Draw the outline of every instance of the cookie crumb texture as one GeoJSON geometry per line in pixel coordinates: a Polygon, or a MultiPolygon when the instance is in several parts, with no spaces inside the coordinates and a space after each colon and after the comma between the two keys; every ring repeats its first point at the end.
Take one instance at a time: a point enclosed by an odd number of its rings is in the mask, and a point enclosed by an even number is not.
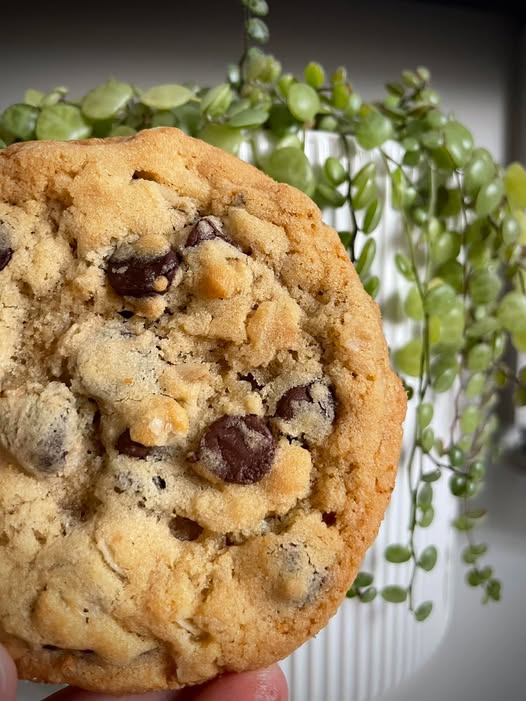
{"type": "Polygon", "coordinates": [[[274,182],[249,165],[173,129],[157,129],[130,138],[64,143],[40,142],[12,146],[0,153],[0,638],[8,646],[24,678],[71,683],[91,689],[120,693],[194,684],[223,672],[257,668],[288,654],[327,622],[338,606],[380,524],[395,478],[406,397],[390,368],[377,307],[364,292],[335,232],[322,224],[318,209],[302,193],[274,182]]]}

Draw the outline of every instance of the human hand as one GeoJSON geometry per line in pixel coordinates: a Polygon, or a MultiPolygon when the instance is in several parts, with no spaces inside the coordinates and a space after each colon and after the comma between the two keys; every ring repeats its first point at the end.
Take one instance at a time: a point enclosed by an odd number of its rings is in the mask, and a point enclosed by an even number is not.
{"type": "MultiPolygon", "coordinates": [[[[287,683],[278,665],[266,669],[238,674],[229,674],[206,684],[177,691],[167,691],[122,697],[122,701],[288,701],[287,683]]],[[[15,665],[4,649],[0,645],[0,701],[16,701],[16,688],[17,678],[15,665]]],[[[47,701],[114,701],[115,697],[80,690],[69,687],[48,697],[47,701]]]]}

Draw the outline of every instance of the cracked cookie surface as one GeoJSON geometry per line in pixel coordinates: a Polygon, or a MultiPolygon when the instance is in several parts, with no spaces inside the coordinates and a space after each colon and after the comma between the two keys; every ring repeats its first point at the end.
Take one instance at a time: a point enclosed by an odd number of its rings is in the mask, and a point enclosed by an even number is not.
{"type": "Polygon", "coordinates": [[[222,672],[262,667],[286,655],[319,630],[334,613],[377,532],[395,480],[406,397],[390,366],[377,307],[364,291],[334,231],[324,225],[315,204],[296,190],[275,182],[245,163],[174,129],[154,129],[130,138],[16,145],[0,152],[0,636],[12,654],[22,676],[121,694],[198,683],[222,672]]]}

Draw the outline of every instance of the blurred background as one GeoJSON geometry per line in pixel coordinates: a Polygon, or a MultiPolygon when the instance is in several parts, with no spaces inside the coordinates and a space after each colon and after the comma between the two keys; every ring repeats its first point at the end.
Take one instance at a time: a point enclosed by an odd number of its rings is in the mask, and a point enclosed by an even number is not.
{"type": "MultiPolygon", "coordinates": [[[[431,70],[436,89],[441,93],[444,106],[469,126],[478,145],[487,147],[500,163],[526,159],[526,5],[504,0],[500,2],[354,1],[293,2],[270,0],[270,51],[281,59],[285,69],[300,74],[307,62],[315,58],[330,71],[344,63],[355,88],[365,99],[382,96],[384,82],[396,79],[403,69],[424,65],[431,70]]],[[[24,3],[3,8],[0,47],[0,110],[21,99],[27,87],[48,91],[57,85],[67,85],[75,97],[112,77],[146,88],[156,83],[192,81],[214,84],[223,80],[226,63],[237,60],[241,50],[241,13],[237,0],[187,2],[118,5],[119,3],[71,5],[69,11],[43,2],[31,11],[24,3]]],[[[523,603],[523,583],[526,577],[526,450],[521,442],[520,426],[526,419],[514,414],[505,400],[502,405],[504,454],[490,472],[486,490],[480,499],[490,511],[484,534],[492,550],[492,560],[504,584],[504,601],[489,607],[480,607],[478,595],[463,585],[463,568],[458,565],[455,576],[455,606],[448,633],[438,652],[420,673],[384,698],[384,701],[436,701],[451,697],[464,701],[484,701],[500,696],[510,701],[524,700],[523,659],[526,648],[526,607],[523,603]]],[[[23,684],[19,693],[22,701],[42,698],[44,692],[23,684]]]]}

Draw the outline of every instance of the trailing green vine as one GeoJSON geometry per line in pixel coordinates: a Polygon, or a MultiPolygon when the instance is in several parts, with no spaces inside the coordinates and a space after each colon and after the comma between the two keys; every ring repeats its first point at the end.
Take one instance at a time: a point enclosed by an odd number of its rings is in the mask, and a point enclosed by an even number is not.
{"type": "MultiPolygon", "coordinates": [[[[170,84],[142,89],[113,79],[77,99],[72,98],[66,88],[58,87],[46,94],[32,89],[26,92],[23,101],[5,108],[0,120],[0,146],[32,139],[71,139],[130,135],[146,127],[173,126],[237,155],[246,145],[255,164],[278,181],[290,183],[307,193],[322,207],[347,211],[351,230],[339,232],[366,290],[375,298],[382,282],[373,271],[377,246],[374,234],[383,218],[385,199],[380,182],[388,176],[388,204],[399,213],[399,223],[404,236],[391,261],[403,283],[402,313],[414,324],[414,333],[402,347],[393,348],[393,361],[405,384],[416,418],[407,465],[407,479],[411,501],[406,542],[389,545],[384,555],[391,564],[410,563],[410,572],[406,586],[387,585],[379,591],[384,600],[395,603],[407,602],[416,620],[425,620],[432,611],[432,601],[416,602],[414,587],[416,578],[432,570],[441,554],[433,544],[419,550],[415,533],[430,526],[434,517],[433,484],[448,478],[450,491],[459,501],[459,513],[452,526],[467,538],[461,557],[467,566],[466,583],[481,589],[483,601],[500,600],[501,584],[485,561],[487,547],[476,538],[476,526],[485,512],[470,505],[481,489],[497,426],[495,410],[498,391],[511,384],[516,406],[526,405],[526,367],[516,370],[505,363],[505,351],[510,343],[517,351],[526,352],[526,171],[516,162],[503,171],[486,149],[475,147],[470,130],[440,109],[440,99],[425,68],[404,72],[399,81],[386,84],[387,95],[377,102],[364,103],[340,66],[328,78],[321,64],[309,62],[301,79],[283,71],[279,61],[253,44],[266,44],[269,34],[264,17],[269,13],[266,0],[242,0],[244,16],[243,49],[239,62],[229,65],[225,82],[212,87],[170,84]],[[305,138],[309,130],[334,133],[341,148],[341,158],[329,157],[320,169],[305,156],[305,138]],[[440,433],[434,415],[434,397],[446,392],[456,410],[449,431],[440,433]],[[363,166],[353,171],[356,149],[368,156],[363,166]],[[260,149],[258,137],[263,133],[270,150],[260,149]]],[[[361,571],[347,595],[367,603],[378,594],[373,575],[361,571]]]]}

